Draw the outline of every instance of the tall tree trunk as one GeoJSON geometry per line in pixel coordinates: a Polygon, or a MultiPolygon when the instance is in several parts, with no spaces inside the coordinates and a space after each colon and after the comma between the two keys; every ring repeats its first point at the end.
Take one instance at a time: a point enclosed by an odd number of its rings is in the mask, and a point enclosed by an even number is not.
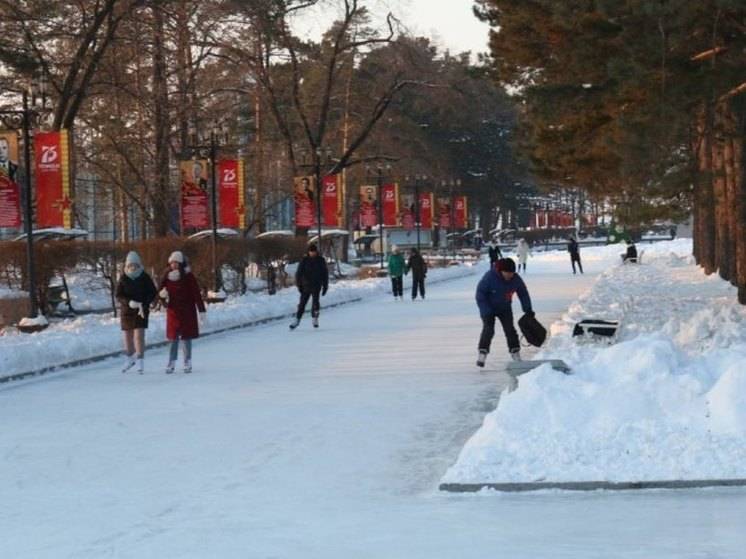
{"type": "Polygon", "coordinates": [[[715,265],[721,277],[727,280],[727,263],[729,256],[730,239],[727,224],[727,203],[724,158],[724,148],[725,144],[723,114],[722,106],[717,106],[715,112],[712,147],[713,190],[715,202],[715,234],[716,238],[715,253],[715,265]]]}
{"type": "Polygon", "coordinates": [[[151,193],[151,206],[153,210],[155,235],[159,237],[167,235],[169,229],[170,205],[171,196],[169,186],[169,135],[170,127],[168,105],[167,73],[166,68],[164,38],[164,15],[159,2],[155,2],[152,7],[153,23],[153,79],[155,142],[155,176],[154,187],[151,193]]]}
{"type": "Polygon", "coordinates": [[[724,263],[724,277],[734,285],[737,285],[736,263],[737,247],[743,241],[737,237],[737,212],[736,208],[737,200],[736,171],[734,165],[734,141],[736,132],[735,119],[730,102],[725,102],[723,108],[723,127],[724,137],[723,158],[726,206],[725,213],[728,242],[727,257],[724,263]]]}
{"type": "Polygon", "coordinates": [[[746,305],[746,179],[746,158],[744,158],[744,142],[746,138],[746,103],[740,101],[734,106],[735,128],[736,134],[733,138],[733,164],[735,175],[735,191],[736,237],[738,241],[736,248],[736,281],[738,289],[738,302],[746,305]]]}
{"type": "Polygon", "coordinates": [[[698,149],[698,170],[695,200],[697,211],[698,222],[695,229],[695,234],[698,241],[698,264],[703,267],[706,274],[711,274],[716,271],[715,256],[715,218],[714,213],[715,209],[712,174],[712,118],[709,107],[704,107],[698,120],[697,134],[698,138],[695,143],[698,149]]]}
{"type": "Polygon", "coordinates": [[[189,142],[188,134],[189,126],[188,118],[191,113],[189,99],[189,60],[190,38],[188,8],[186,0],[180,0],[176,14],[177,36],[176,53],[177,63],[176,72],[178,92],[178,109],[176,113],[180,148],[183,153],[189,142]]]}

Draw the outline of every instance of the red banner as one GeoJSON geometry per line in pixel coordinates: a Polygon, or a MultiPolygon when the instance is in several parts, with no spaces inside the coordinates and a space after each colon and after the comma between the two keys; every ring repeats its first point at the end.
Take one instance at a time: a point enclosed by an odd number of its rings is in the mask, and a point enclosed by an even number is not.
{"type": "Polygon", "coordinates": [[[296,177],[294,181],[295,219],[297,228],[311,228],[316,222],[316,207],[315,203],[316,197],[315,181],[313,176],[307,176],[303,177],[296,177]]]}
{"type": "Polygon", "coordinates": [[[451,204],[451,200],[448,198],[438,198],[439,226],[443,228],[451,228],[451,213],[452,209],[451,204]]]}
{"type": "Polygon", "coordinates": [[[323,204],[322,208],[323,214],[323,226],[337,227],[341,225],[342,194],[341,196],[340,181],[341,175],[329,175],[322,178],[323,194],[323,204]]]}
{"type": "Polygon", "coordinates": [[[467,196],[457,196],[453,198],[453,215],[455,228],[460,229],[466,229],[468,226],[468,213],[467,196]]]}
{"type": "Polygon", "coordinates": [[[58,132],[36,132],[34,138],[37,214],[36,222],[39,227],[72,227],[72,203],[70,186],[69,163],[69,138],[67,130],[62,130],[58,132]]]}
{"type": "Polygon", "coordinates": [[[207,229],[210,225],[208,197],[207,166],[207,160],[190,160],[180,162],[181,180],[181,222],[182,232],[191,229],[207,229]]]}
{"type": "Polygon", "coordinates": [[[415,215],[416,211],[414,194],[409,194],[401,196],[401,206],[400,219],[402,227],[407,230],[412,230],[415,226],[415,215]]]}
{"type": "Polygon", "coordinates": [[[360,186],[360,226],[363,228],[372,227],[378,224],[377,213],[377,186],[360,186]]]}
{"type": "Polygon", "coordinates": [[[381,189],[383,202],[382,210],[383,224],[386,226],[397,226],[398,224],[399,207],[398,184],[384,184],[381,189]]]}
{"type": "Polygon", "coordinates": [[[433,207],[433,197],[432,193],[420,193],[419,210],[420,212],[421,228],[431,229],[433,225],[434,208],[433,207]]]}
{"type": "Polygon", "coordinates": [[[218,164],[219,205],[219,222],[222,226],[232,228],[242,228],[241,218],[245,216],[245,207],[241,200],[242,186],[240,163],[238,160],[220,160],[218,164]]]}
{"type": "Polygon", "coordinates": [[[20,195],[17,182],[18,158],[18,143],[16,131],[15,132],[0,133],[0,227],[17,228],[21,226],[20,195]]]}

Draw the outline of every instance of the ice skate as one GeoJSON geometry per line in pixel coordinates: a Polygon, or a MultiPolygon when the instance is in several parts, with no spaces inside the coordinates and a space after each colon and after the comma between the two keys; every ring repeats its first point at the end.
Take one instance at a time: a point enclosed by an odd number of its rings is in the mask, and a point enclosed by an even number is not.
{"type": "Polygon", "coordinates": [[[167,366],[165,372],[166,374],[170,374],[174,373],[175,367],[175,362],[171,361],[170,361],[167,366]]]}
{"type": "Polygon", "coordinates": [[[134,358],[130,356],[125,357],[125,362],[121,370],[122,373],[125,373],[131,369],[135,366],[136,362],[134,358]]]}
{"type": "Polygon", "coordinates": [[[137,372],[140,374],[144,374],[144,359],[141,357],[137,359],[137,372]]]}
{"type": "Polygon", "coordinates": [[[186,375],[187,374],[192,372],[192,367],[191,360],[185,360],[184,363],[183,367],[183,371],[186,375]]]}
{"type": "Polygon", "coordinates": [[[295,318],[293,322],[289,325],[289,328],[292,330],[296,329],[299,325],[300,323],[300,319],[296,318],[295,318]]]}
{"type": "Polygon", "coordinates": [[[317,317],[313,317],[312,319],[312,323],[314,328],[318,328],[319,326],[319,318],[317,317]]]}
{"type": "Polygon", "coordinates": [[[511,359],[514,361],[522,361],[521,355],[520,354],[520,350],[515,350],[510,352],[511,359]]]}
{"type": "Polygon", "coordinates": [[[484,367],[485,365],[486,360],[487,356],[487,352],[483,350],[480,350],[476,364],[479,367],[484,367]]]}

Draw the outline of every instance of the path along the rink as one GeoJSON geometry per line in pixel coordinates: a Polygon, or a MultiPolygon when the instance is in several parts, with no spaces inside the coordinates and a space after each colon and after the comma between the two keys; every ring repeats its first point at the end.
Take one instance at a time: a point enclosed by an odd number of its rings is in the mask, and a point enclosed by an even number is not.
{"type": "MultiPolygon", "coordinates": [[[[457,456],[461,446],[495,404],[508,378],[498,370],[507,357],[502,334],[497,334],[486,372],[479,372],[474,365],[480,323],[473,298],[478,275],[430,287],[425,303],[381,297],[322,313],[320,330],[312,330],[309,318],[292,334],[284,322],[195,342],[193,375],[163,375],[164,350],[147,354],[147,375],[119,374],[117,359],[0,390],[0,557],[40,558],[428,558],[739,557],[745,543],[746,492],[735,490],[673,492],[503,495],[450,495],[436,491],[440,477],[457,456]]],[[[598,269],[574,277],[563,267],[533,261],[525,278],[541,320],[552,321],[589,285],[598,269]]]]}

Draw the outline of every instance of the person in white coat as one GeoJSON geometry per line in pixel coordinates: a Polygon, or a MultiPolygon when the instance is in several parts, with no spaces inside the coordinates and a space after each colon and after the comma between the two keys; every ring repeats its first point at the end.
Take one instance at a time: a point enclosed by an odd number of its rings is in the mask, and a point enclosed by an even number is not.
{"type": "Polygon", "coordinates": [[[530,248],[528,244],[524,238],[518,240],[516,248],[516,254],[518,258],[518,271],[526,271],[526,265],[528,257],[532,255],[530,248]]]}

